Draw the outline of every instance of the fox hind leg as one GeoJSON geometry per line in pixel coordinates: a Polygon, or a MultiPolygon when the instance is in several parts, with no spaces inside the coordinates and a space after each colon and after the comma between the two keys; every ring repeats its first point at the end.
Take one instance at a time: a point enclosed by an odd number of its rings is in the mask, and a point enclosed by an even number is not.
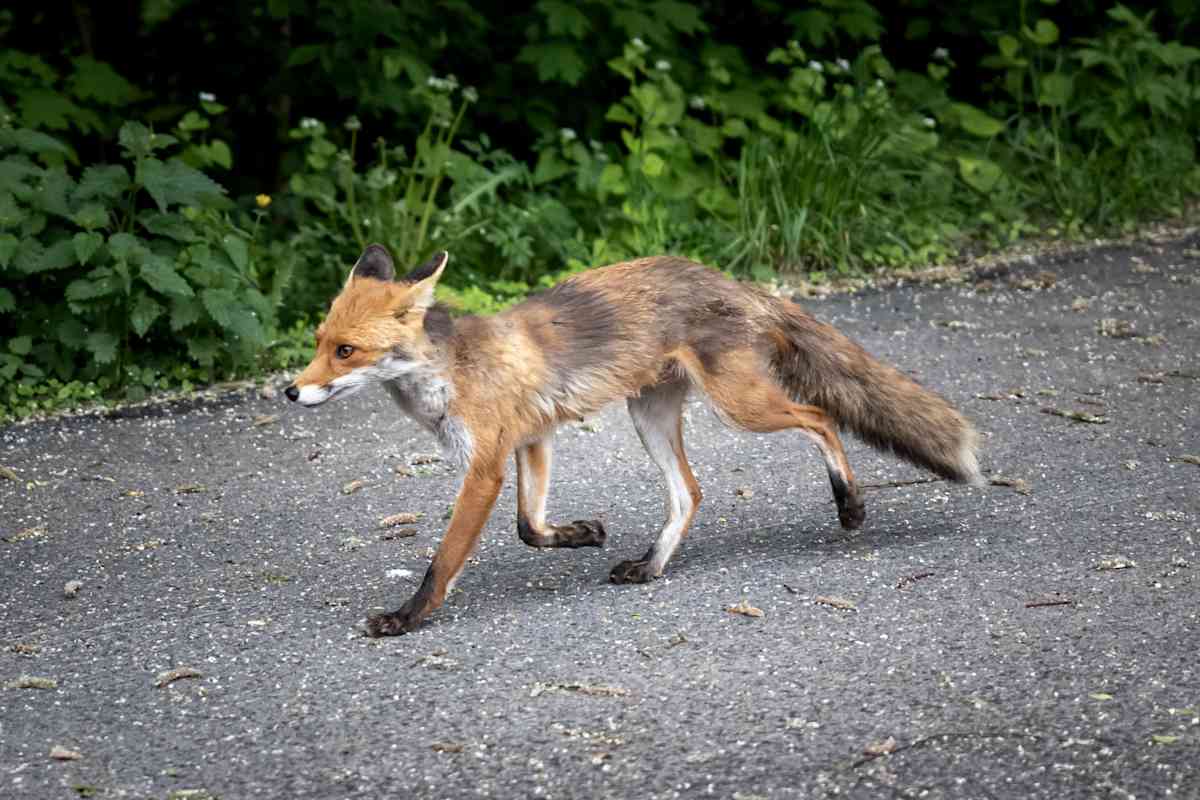
{"type": "Polygon", "coordinates": [[[524,543],[536,548],[559,547],[574,548],[590,546],[601,547],[604,543],[607,533],[599,520],[578,520],[566,525],[554,525],[546,523],[546,503],[552,459],[552,438],[547,436],[517,448],[515,453],[518,489],[518,535],[524,543]]]}
{"type": "Polygon", "coordinates": [[[651,458],[663,473],[668,488],[668,518],[657,540],[641,559],[621,562],[612,569],[609,579],[615,583],[645,583],[660,575],[690,526],[695,510],[701,499],[701,492],[688,464],[682,441],[682,406],[688,390],[687,381],[678,380],[642,390],[641,395],[628,399],[627,404],[638,435],[651,458]]]}
{"type": "Polygon", "coordinates": [[[689,365],[689,372],[699,373],[698,380],[722,415],[738,427],[755,432],[772,432],[792,428],[797,429],[818,447],[824,459],[842,527],[851,530],[859,528],[865,519],[865,506],[833,420],[822,408],[793,402],[752,353],[729,353],[711,369],[705,369],[698,363],[689,365]]]}

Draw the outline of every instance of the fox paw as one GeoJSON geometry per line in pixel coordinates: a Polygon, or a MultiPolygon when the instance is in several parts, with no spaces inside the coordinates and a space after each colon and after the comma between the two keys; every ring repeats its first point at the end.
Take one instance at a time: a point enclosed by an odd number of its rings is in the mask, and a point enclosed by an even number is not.
{"type": "Polygon", "coordinates": [[[865,505],[860,501],[850,501],[839,506],[838,513],[840,525],[847,530],[855,530],[861,527],[865,519],[865,505]]]}
{"type": "Polygon", "coordinates": [[[373,638],[388,636],[396,636],[411,632],[416,629],[420,621],[400,612],[387,613],[374,615],[367,618],[365,625],[367,635],[373,638]]]}
{"type": "Polygon", "coordinates": [[[595,546],[593,547],[602,547],[606,540],[607,535],[603,524],[598,520],[576,520],[569,525],[555,526],[555,532],[559,540],[558,546],[572,548],[595,546]]]}
{"type": "Polygon", "coordinates": [[[654,573],[650,560],[628,560],[619,563],[613,567],[610,573],[610,582],[618,584],[639,583],[647,583],[657,577],[654,573]]]}

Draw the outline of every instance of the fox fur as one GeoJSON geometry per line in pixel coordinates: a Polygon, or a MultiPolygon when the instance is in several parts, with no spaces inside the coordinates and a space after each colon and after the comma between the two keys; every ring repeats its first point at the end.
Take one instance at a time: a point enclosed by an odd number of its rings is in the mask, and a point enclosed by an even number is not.
{"type": "Polygon", "coordinates": [[[597,520],[555,525],[545,520],[554,429],[565,422],[580,419],[615,401],[625,400],[639,436],[667,482],[669,515],[659,537],[643,557],[618,563],[609,574],[614,583],[647,582],[659,576],[687,531],[702,496],[683,450],[681,411],[689,391],[703,392],[727,424],[756,433],[795,429],[815,444],[824,458],[842,526],[855,529],[864,522],[865,506],[837,432],[845,427],[873,446],[954,481],[981,484],[974,427],[943,398],[872,356],[836,329],[811,317],[799,305],[734,281],[705,266],[675,257],[645,258],[582,272],[496,316],[453,318],[434,302],[434,290],[449,258],[444,251],[399,279],[387,249],[373,244],[362,255],[317,331],[317,355],[285,391],[289,399],[311,407],[380,382],[404,412],[430,431],[466,473],[446,533],[418,591],[399,609],[367,620],[372,636],[408,633],[441,604],[475,546],[502,485],[507,457],[514,455],[518,472],[518,536],[532,547],[602,546],[607,533],[597,520]]]}

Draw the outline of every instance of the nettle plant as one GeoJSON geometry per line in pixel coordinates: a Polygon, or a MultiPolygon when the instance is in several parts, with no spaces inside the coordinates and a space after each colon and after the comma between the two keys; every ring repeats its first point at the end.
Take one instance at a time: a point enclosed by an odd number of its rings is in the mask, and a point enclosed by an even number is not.
{"type": "Polygon", "coordinates": [[[1059,29],[1050,18],[1027,19],[1026,4],[1022,3],[1020,29],[998,36],[997,52],[985,58],[982,65],[996,70],[1013,121],[1007,136],[1029,183],[1040,185],[1053,213],[1069,231],[1131,221],[1140,211],[1157,210],[1180,213],[1188,197],[1200,188],[1200,168],[1197,164],[1195,135],[1200,123],[1199,49],[1176,41],[1162,42],[1152,27],[1153,11],[1141,17],[1120,4],[1106,12],[1112,23],[1102,35],[1062,44],[1059,29]]]}
{"type": "Polygon", "coordinates": [[[69,380],[92,383],[100,392],[120,387],[135,398],[149,388],[213,378],[249,366],[265,343],[274,318],[271,294],[260,289],[251,233],[231,222],[223,188],[178,154],[183,151],[193,163],[221,163],[225,154],[198,135],[200,118],[186,117],[180,137],[155,132],[139,122],[126,122],[119,130],[120,163],[92,165],[75,172],[73,151],[55,137],[24,128],[0,128],[0,327],[5,339],[0,354],[0,391],[7,387],[10,407],[18,397],[33,397],[69,380]]]}
{"type": "Polygon", "coordinates": [[[458,134],[465,113],[478,100],[474,90],[449,77],[431,78],[412,92],[428,114],[425,125],[410,147],[378,138],[370,151],[359,142],[360,123],[351,117],[338,132],[317,119],[303,119],[290,136],[305,143],[304,169],[290,177],[289,189],[304,204],[299,229],[289,243],[290,258],[304,263],[304,270],[294,270],[290,292],[304,299],[300,307],[320,307],[344,281],[347,261],[371,242],[385,242],[400,263],[415,264],[425,259],[434,245],[451,250],[458,265],[438,292],[464,311],[495,311],[524,295],[553,262],[562,262],[563,243],[578,227],[567,208],[548,193],[535,191],[531,169],[502,150],[493,148],[486,134],[477,141],[459,141],[458,134]]]}
{"type": "MultiPolygon", "coordinates": [[[[620,147],[611,151],[596,142],[582,143],[570,129],[561,131],[556,141],[544,142],[535,173],[535,182],[544,183],[569,174],[574,175],[575,190],[593,198],[609,211],[599,223],[603,236],[593,244],[593,260],[611,260],[636,254],[675,252],[704,257],[712,254],[714,223],[727,229],[738,208],[732,193],[732,168],[723,152],[730,141],[744,137],[750,129],[735,110],[717,107],[700,95],[690,95],[673,76],[670,61],[651,57],[649,46],[637,38],[626,44],[621,56],[608,62],[611,69],[630,82],[627,94],[607,110],[606,119],[619,127],[620,147]]],[[[718,80],[722,75],[719,64],[709,64],[709,80],[718,80]]]]}

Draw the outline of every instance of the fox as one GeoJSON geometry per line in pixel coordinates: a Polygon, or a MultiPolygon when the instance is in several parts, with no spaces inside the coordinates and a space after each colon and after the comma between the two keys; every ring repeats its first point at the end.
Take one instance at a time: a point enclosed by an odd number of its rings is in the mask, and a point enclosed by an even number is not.
{"type": "Polygon", "coordinates": [[[646,257],[580,272],[496,315],[454,317],[434,296],[450,255],[442,250],[401,277],[386,246],[371,243],[361,254],[316,331],[316,355],[285,389],[287,399],[311,408],[380,383],[403,412],[433,434],[463,476],[448,526],[417,591],[395,611],[368,616],[365,633],[376,637],[411,633],[442,604],[474,550],[501,489],[509,456],[516,460],[517,533],[521,541],[534,548],[603,547],[608,533],[600,520],[548,522],[546,509],[555,429],[624,399],[637,435],[666,482],[668,514],[659,534],[642,557],[617,562],[608,575],[614,584],[645,583],[660,577],[688,532],[703,495],[684,452],[682,415],[685,399],[693,392],[702,393],[726,425],[750,432],[797,431],[817,448],[824,460],[841,527],[853,531],[865,522],[865,504],[838,433],[846,428],[869,445],[953,481],[982,486],[975,428],[946,399],[874,357],[846,335],[809,315],[798,304],[679,256],[646,257]]]}

